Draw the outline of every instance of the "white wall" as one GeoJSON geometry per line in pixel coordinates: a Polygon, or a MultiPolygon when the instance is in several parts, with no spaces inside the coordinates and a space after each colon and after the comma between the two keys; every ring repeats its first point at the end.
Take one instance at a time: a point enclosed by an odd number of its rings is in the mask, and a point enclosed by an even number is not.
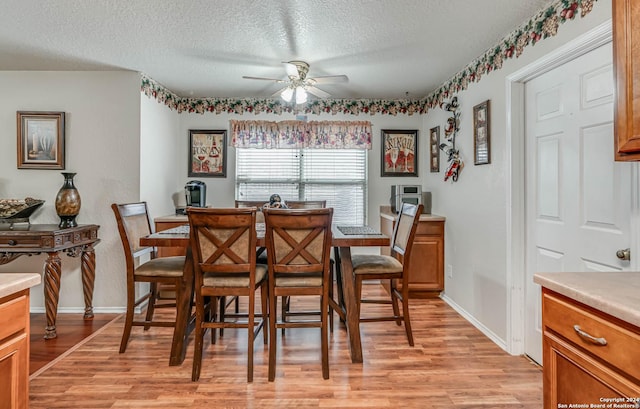
{"type": "MultiPolygon", "coordinates": [[[[140,141],[140,199],[148,202],[149,213],[152,218],[170,214],[175,211],[175,204],[172,198],[178,185],[185,179],[180,176],[186,173],[186,166],[181,169],[176,165],[180,148],[184,148],[180,137],[179,116],[176,111],[172,111],[156,101],[141,94],[140,141]]],[[[184,156],[188,155],[185,150],[184,156]]]]}
{"type": "MultiPolygon", "coordinates": [[[[506,93],[506,76],[530,64],[564,44],[611,18],[611,0],[600,0],[587,17],[562,25],[555,36],[528,47],[519,58],[506,60],[502,69],[484,75],[480,82],[470,84],[467,90],[457,94],[460,105],[461,121],[457,142],[465,163],[457,183],[443,182],[444,171],[447,165],[445,155],[441,156],[441,170],[439,174],[424,173],[424,185],[430,187],[433,192],[433,212],[447,217],[445,232],[445,265],[452,265],[452,278],[445,277],[445,298],[500,345],[504,348],[507,343],[507,272],[507,202],[509,173],[506,133],[507,120],[506,93]],[[473,133],[472,112],[473,106],[487,99],[491,101],[491,164],[475,166],[473,162],[473,133]]],[[[423,133],[438,124],[443,130],[448,114],[440,109],[435,109],[424,116],[423,133]]]]}
{"type": "MultiPolygon", "coordinates": [[[[32,223],[59,223],[53,204],[58,190],[62,186],[63,178],[58,170],[17,169],[16,156],[16,110],[46,111],[64,111],[66,115],[66,172],[76,172],[75,183],[82,198],[82,206],[77,221],[81,224],[98,224],[100,242],[96,248],[96,273],[94,305],[98,311],[108,307],[125,305],[124,259],[113,214],[109,206],[113,202],[138,199],[140,182],[140,78],[138,73],[118,71],[100,72],[14,72],[0,71],[0,185],[0,198],[22,198],[29,196],[47,201],[31,218],[32,223]]],[[[59,311],[80,312],[84,310],[79,258],[72,258],[62,255],[62,275],[59,306],[59,311]]],[[[8,264],[0,266],[0,272],[42,272],[45,254],[31,257],[22,257],[8,264]]],[[[32,289],[31,303],[34,311],[43,310],[43,290],[41,285],[32,289]]]]}

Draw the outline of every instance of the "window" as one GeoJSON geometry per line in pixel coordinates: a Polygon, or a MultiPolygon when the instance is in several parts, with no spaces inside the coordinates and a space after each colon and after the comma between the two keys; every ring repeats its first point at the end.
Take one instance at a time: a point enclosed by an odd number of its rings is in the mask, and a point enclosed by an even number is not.
{"type": "Polygon", "coordinates": [[[341,225],[366,225],[367,205],[367,150],[361,149],[264,149],[236,148],[236,199],[241,200],[267,200],[271,194],[278,193],[285,201],[290,200],[326,200],[328,207],[334,208],[333,223],[341,225]]]}

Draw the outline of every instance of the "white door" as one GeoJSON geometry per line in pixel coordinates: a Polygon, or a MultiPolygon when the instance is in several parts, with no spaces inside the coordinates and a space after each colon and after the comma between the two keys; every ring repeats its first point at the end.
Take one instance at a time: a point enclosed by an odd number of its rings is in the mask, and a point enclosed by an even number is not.
{"type": "Polygon", "coordinates": [[[629,269],[629,262],[616,258],[616,250],[630,248],[631,164],[614,162],[613,145],[613,108],[614,86],[612,66],[612,47],[609,43],[525,83],[525,194],[526,220],[525,341],[525,353],[537,362],[542,364],[541,303],[540,286],[532,282],[535,272],[591,271],[624,271],[629,269]]]}

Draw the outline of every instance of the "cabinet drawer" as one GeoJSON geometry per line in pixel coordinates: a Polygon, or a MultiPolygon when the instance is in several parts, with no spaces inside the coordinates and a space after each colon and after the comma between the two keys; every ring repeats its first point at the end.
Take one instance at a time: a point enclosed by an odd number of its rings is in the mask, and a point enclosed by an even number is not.
{"type": "Polygon", "coordinates": [[[23,294],[15,297],[8,297],[4,302],[0,303],[0,317],[2,317],[2,325],[0,325],[0,341],[14,334],[25,331],[27,325],[27,321],[29,314],[29,306],[27,294],[23,294]]]}
{"type": "Polygon", "coordinates": [[[0,246],[8,248],[34,247],[40,247],[40,237],[24,237],[16,238],[0,237],[0,246]]]}
{"type": "Polygon", "coordinates": [[[614,318],[593,311],[568,299],[548,292],[543,292],[543,313],[544,331],[551,331],[566,339],[599,359],[640,380],[640,367],[637,363],[637,354],[629,352],[640,350],[640,335],[638,331],[631,331],[631,326],[627,327],[614,318]],[[593,337],[606,339],[606,345],[600,345],[580,335],[575,328],[576,324],[583,331],[593,337]]]}
{"type": "Polygon", "coordinates": [[[425,235],[435,235],[442,236],[444,233],[444,222],[424,222],[420,221],[418,225],[416,232],[416,236],[425,235]]]}

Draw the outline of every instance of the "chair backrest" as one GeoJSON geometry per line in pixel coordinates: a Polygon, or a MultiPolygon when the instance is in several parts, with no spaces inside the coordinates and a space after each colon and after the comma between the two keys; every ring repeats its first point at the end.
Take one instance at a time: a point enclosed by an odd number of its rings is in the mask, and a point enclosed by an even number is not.
{"type": "MultiPolygon", "coordinates": [[[[256,233],[255,225],[256,215],[256,208],[188,208],[187,212],[190,228],[190,242],[196,275],[196,279],[202,280],[202,273],[222,273],[226,275],[243,274],[255,271],[256,233]]],[[[202,285],[202,282],[196,284],[202,285]]]]}
{"type": "Polygon", "coordinates": [[[145,254],[151,253],[153,258],[155,255],[155,248],[151,247],[144,247],[140,246],[140,238],[153,232],[146,202],[135,202],[137,203],[117,204],[112,204],[111,206],[116,218],[118,229],[123,246],[128,271],[133,272],[135,265],[135,259],[145,254]]]}
{"type": "Polygon", "coordinates": [[[326,200],[312,200],[308,201],[284,201],[289,209],[311,209],[326,208],[326,200]]]}
{"type": "Polygon", "coordinates": [[[423,205],[415,205],[407,203],[403,203],[393,234],[391,245],[392,256],[393,255],[397,257],[400,256],[406,269],[409,261],[414,239],[419,221],[420,214],[422,213],[423,205]]]}
{"type": "Polygon", "coordinates": [[[235,200],[235,207],[238,208],[242,208],[255,207],[259,209],[263,207],[264,204],[269,202],[268,198],[267,200],[260,201],[240,200],[235,200]]]}
{"type": "Polygon", "coordinates": [[[331,225],[333,212],[333,208],[324,208],[320,209],[264,209],[266,227],[265,236],[267,245],[268,259],[270,274],[280,275],[299,274],[318,275],[329,271],[329,266],[331,243],[331,225]]]}

